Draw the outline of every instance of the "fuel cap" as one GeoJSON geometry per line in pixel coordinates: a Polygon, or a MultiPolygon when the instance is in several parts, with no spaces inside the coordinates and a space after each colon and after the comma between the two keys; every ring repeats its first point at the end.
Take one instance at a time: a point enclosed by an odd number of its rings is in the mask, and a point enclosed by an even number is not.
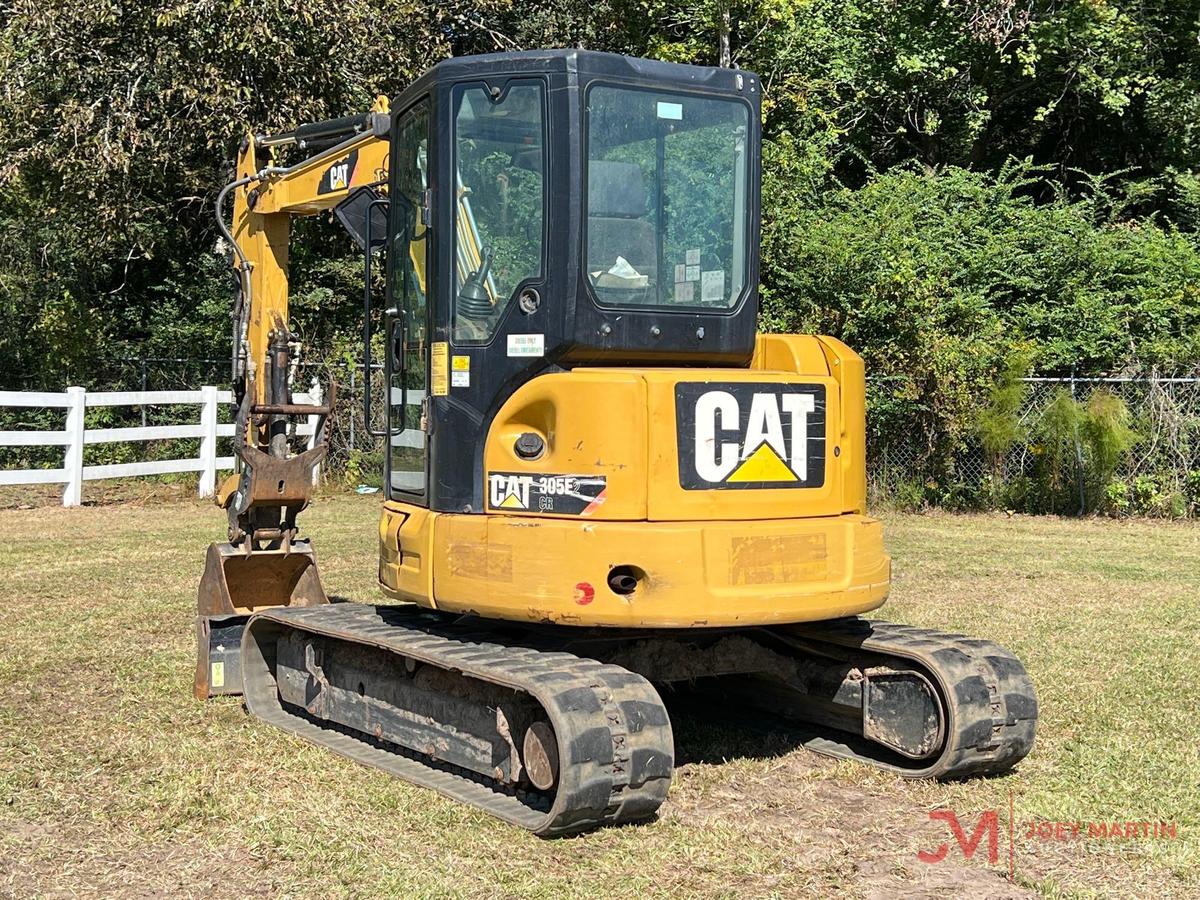
{"type": "Polygon", "coordinates": [[[514,448],[518,457],[528,460],[536,459],[542,455],[545,449],[545,444],[540,435],[530,432],[524,432],[516,439],[514,448]]]}

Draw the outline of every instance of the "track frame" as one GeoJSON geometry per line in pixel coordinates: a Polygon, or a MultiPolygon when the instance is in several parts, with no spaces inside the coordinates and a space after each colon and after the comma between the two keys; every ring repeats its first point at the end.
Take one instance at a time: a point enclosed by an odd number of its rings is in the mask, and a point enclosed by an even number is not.
{"type": "Polygon", "coordinates": [[[429,788],[543,836],[559,836],[651,818],[667,795],[675,758],[670,720],[657,692],[645,678],[626,670],[563,652],[548,652],[486,639],[469,626],[409,607],[342,604],[319,608],[283,608],[257,613],[247,624],[242,643],[242,671],[245,702],[250,712],[267,722],[360,762],[429,788]],[[281,702],[274,673],[274,642],[289,629],[362,644],[528,694],[543,708],[557,738],[559,769],[557,789],[551,797],[535,790],[524,791],[350,729],[327,725],[302,709],[281,702]]]}

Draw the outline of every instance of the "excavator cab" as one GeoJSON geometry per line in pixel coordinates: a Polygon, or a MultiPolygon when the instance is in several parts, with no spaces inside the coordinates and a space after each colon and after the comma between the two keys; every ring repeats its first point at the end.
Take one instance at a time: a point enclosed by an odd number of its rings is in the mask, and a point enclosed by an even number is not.
{"type": "MultiPolygon", "coordinates": [[[[438,65],[394,102],[388,196],[372,201],[389,209],[386,266],[387,485],[390,499],[441,513],[482,513],[487,509],[488,477],[483,467],[485,426],[519,388],[544,374],[588,365],[747,366],[754,349],[757,288],[759,86],[754,74],[694,68],[582,51],[552,51],[450,59],[438,65]]],[[[363,195],[379,195],[366,186],[343,201],[352,233],[365,233],[363,195]]],[[[538,457],[537,442],[549,436],[529,432],[519,458],[538,457]]]]}
{"type": "Polygon", "coordinates": [[[368,411],[386,442],[386,498],[380,526],[380,583],[386,595],[430,607],[515,620],[613,626],[668,627],[807,620],[868,610],[884,601],[889,571],[877,523],[864,516],[862,360],[831,337],[757,335],[761,88],[753,72],[677,65],[582,51],[547,51],[451,59],[437,65],[394,101],[387,191],[364,185],[341,202],[338,216],[365,249],[366,322],[383,308],[387,410],[368,411]],[[385,245],[374,251],[361,235],[379,230],[366,213],[387,210],[385,245]],[[384,258],[386,297],[371,297],[372,255],[384,258]]]}

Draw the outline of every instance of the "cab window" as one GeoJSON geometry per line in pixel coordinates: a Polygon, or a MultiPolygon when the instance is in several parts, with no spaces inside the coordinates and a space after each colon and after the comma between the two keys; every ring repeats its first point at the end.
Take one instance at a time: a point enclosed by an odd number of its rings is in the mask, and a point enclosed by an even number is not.
{"type": "Polygon", "coordinates": [[[587,94],[587,275],[594,297],[603,306],[631,306],[730,308],[736,304],[746,285],[749,160],[746,147],[750,106],[738,99],[594,84],[587,94]]]}
{"type": "Polygon", "coordinates": [[[501,86],[463,85],[454,90],[454,144],[457,198],[455,209],[455,279],[453,329],[455,343],[487,342],[524,282],[542,278],[545,212],[544,87],[540,80],[515,79],[501,86]]]}

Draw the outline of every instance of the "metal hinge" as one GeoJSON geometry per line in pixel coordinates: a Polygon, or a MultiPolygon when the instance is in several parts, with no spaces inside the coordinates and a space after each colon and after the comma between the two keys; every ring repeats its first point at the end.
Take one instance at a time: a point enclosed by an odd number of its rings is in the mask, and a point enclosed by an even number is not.
{"type": "Polygon", "coordinates": [[[432,223],[432,189],[426,189],[422,195],[422,203],[420,212],[421,224],[427,228],[431,227],[432,223]]]}

